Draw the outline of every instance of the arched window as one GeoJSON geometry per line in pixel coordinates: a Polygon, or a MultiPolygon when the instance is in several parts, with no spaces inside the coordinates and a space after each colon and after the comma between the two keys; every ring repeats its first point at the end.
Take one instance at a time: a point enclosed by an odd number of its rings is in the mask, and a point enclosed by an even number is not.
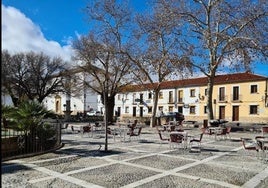
{"type": "Polygon", "coordinates": [[[59,101],[56,101],[56,109],[55,107],[56,111],[55,109],[56,113],[58,113],[60,108],[59,105],[59,101]]]}

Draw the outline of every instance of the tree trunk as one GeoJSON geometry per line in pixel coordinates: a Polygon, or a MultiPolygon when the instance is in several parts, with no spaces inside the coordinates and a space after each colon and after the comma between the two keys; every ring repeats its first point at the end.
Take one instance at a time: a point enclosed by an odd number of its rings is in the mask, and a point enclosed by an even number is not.
{"type": "MultiPolygon", "coordinates": [[[[106,95],[107,109],[106,108],[105,111],[107,110],[108,114],[107,112],[107,119],[108,123],[112,123],[113,121],[114,110],[115,102],[115,95],[109,95],[111,96],[106,95]]],[[[101,96],[102,104],[105,105],[104,99],[105,100],[103,95],[101,96]]]]}
{"type": "Polygon", "coordinates": [[[105,111],[105,120],[104,118],[105,122],[105,149],[104,149],[106,153],[108,150],[108,137],[107,133],[108,129],[108,125],[112,123],[113,121],[113,115],[115,103],[115,97],[114,95],[110,96],[106,95],[103,101],[104,101],[105,111]]]}
{"type": "Polygon", "coordinates": [[[213,92],[214,80],[215,74],[214,74],[208,77],[207,93],[208,92],[207,102],[207,106],[208,122],[210,121],[208,120],[214,119],[214,115],[215,115],[213,112],[213,103],[215,99],[211,98],[213,97],[213,92]]]}
{"type": "Polygon", "coordinates": [[[154,101],[152,116],[151,123],[150,127],[155,127],[157,125],[156,110],[157,112],[158,101],[159,93],[160,89],[158,88],[154,90],[154,94],[153,99],[154,100],[153,103],[154,101]]]}
{"type": "Polygon", "coordinates": [[[112,123],[113,121],[114,110],[115,102],[115,97],[113,96],[109,96],[107,99],[107,119],[108,123],[112,123]]]}

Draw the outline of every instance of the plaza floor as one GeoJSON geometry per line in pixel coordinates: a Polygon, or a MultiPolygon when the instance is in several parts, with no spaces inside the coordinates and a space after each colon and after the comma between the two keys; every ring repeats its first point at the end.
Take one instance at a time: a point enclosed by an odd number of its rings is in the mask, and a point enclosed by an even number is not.
{"type": "MultiPolygon", "coordinates": [[[[93,135],[73,133],[68,129],[62,136],[62,140],[64,147],[56,151],[36,156],[2,162],[2,187],[22,187],[33,188],[54,187],[75,188],[86,187],[90,188],[105,187],[109,188],[124,187],[153,188],[202,187],[247,187],[251,188],[255,187],[260,188],[268,187],[268,164],[263,161],[255,151],[245,151],[240,140],[241,137],[253,138],[261,133],[243,132],[231,132],[231,139],[219,139],[215,140],[214,136],[204,135],[202,142],[202,147],[200,152],[170,147],[169,142],[161,142],[155,128],[146,127],[142,131],[141,137],[129,140],[127,136],[125,143],[118,138],[114,139],[110,135],[108,141],[108,152],[104,152],[104,143],[105,139],[103,135],[93,135]]],[[[199,128],[187,128],[186,131],[193,135],[200,133],[199,128]]]]}

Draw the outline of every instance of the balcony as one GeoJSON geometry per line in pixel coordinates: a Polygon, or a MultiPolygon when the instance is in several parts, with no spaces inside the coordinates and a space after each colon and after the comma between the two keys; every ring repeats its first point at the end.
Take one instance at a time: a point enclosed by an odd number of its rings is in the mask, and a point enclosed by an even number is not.
{"type": "Polygon", "coordinates": [[[145,99],[145,103],[147,103],[147,104],[152,102],[152,100],[151,99],[147,99],[146,101],[145,99]]]}
{"type": "Polygon", "coordinates": [[[220,95],[217,97],[217,101],[220,103],[227,103],[228,99],[228,96],[226,95],[220,95]]]}
{"type": "Polygon", "coordinates": [[[178,98],[178,102],[176,103],[181,104],[185,103],[184,102],[184,99],[182,98],[178,98]]]}
{"type": "Polygon", "coordinates": [[[242,102],[242,95],[231,95],[231,102],[236,103],[242,102]]]}
{"type": "Polygon", "coordinates": [[[174,104],[175,102],[173,98],[171,98],[168,100],[168,104],[174,104]]]}

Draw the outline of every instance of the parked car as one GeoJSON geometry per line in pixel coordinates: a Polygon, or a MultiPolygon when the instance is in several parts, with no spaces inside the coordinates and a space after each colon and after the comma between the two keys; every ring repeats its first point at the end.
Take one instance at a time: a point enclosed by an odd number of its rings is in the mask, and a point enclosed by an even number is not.
{"type": "Polygon", "coordinates": [[[86,113],[88,114],[86,115],[91,116],[101,116],[101,112],[99,111],[91,111],[86,113]]]}
{"type": "Polygon", "coordinates": [[[178,112],[169,112],[164,115],[163,116],[163,117],[167,117],[174,118],[177,120],[175,121],[180,121],[181,122],[185,119],[183,114],[178,112]]]}

